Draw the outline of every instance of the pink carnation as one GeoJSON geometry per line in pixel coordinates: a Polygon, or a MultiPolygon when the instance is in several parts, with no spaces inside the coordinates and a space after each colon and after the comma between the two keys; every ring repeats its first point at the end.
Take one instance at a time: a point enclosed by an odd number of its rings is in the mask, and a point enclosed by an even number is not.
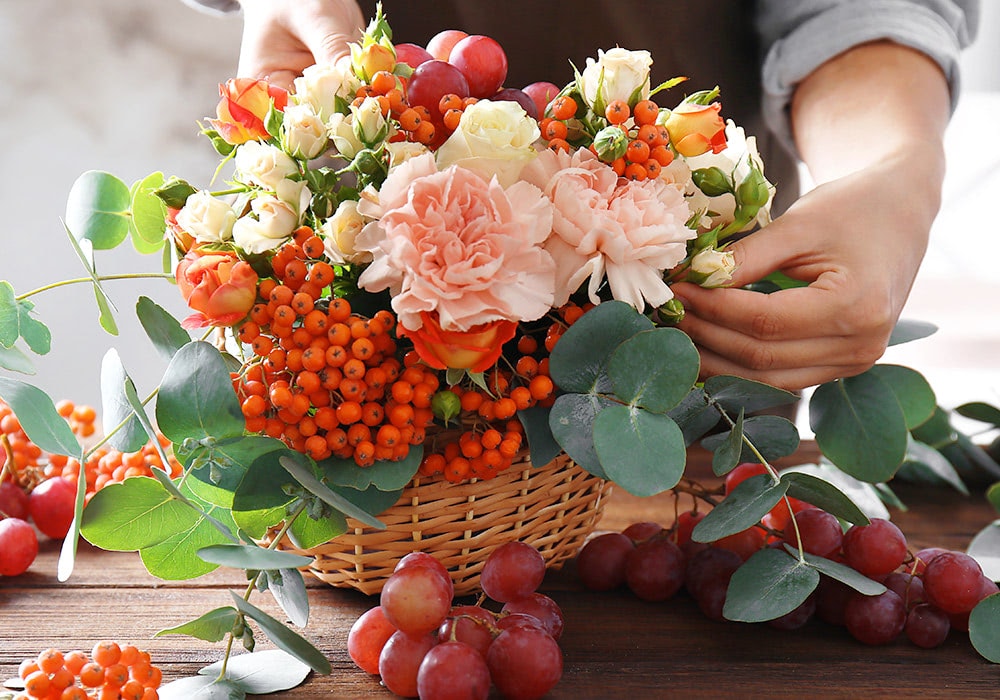
{"type": "Polygon", "coordinates": [[[374,260],[359,278],[359,285],[370,291],[390,290],[393,306],[403,327],[412,330],[421,328],[421,312],[436,312],[443,330],[465,331],[496,320],[536,320],[551,309],[554,291],[554,261],[542,246],[551,231],[552,205],[536,187],[520,181],[505,190],[494,180],[488,182],[471,171],[454,165],[438,173],[430,154],[414,158],[392,170],[379,192],[377,202],[363,202],[363,213],[381,218],[365,228],[356,241],[356,248],[371,252],[374,260]]]}
{"type": "Polygon", "coordinates": [[[662,275],[686,257],[686,242],[697,234],[685,225],[690,213],[680,188],[660,180],[634,181],[620,180],[614,171],[585,149],[572,154],[545,151],[521,171],[521,178],[541,188],[554,204],[553,233],[546,245],[556,264],[556,294],[553,305],[559,307],[589,277],[588,293],[592,302],[599,303],[597,293],[606,276],[613,298],[629,303],[641,311],[647,303],[656,307],[673,297],[662,275]]]}

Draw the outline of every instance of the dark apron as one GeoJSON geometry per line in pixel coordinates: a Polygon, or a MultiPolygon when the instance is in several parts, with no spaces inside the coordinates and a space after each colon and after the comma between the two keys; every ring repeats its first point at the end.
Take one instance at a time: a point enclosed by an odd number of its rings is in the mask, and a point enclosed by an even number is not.
{"type": "MultiPolygon", "coordinates": [[[[650,51],[654,60],[651,78],[653,86],[679,74],[690,78],[687,82],[657,97],[661,106],[672,107],[688,92],[720,86],[724,114],[757,138],[768,179],[778,187],[773,213],[780,213],[797,197],[798,185],[794,160],[764,126],[760,111],[760,53],[753,25],[754,2],[743,0],[555,0],[442,1],[382,0],[383,10],[392,28],[394,42],[424,45],[435,34],[444,29],[459,29],[468,33],[488,35],[498,41],[507,53],[509,66],[506,86],[519,88],[536,81],[547,81],[563,86],[574,78],[570,61],[582,72],[588,57],[596,58],[598,49],[621,48],[650,51]]],[[[374,16],[375,0],[359,2],[366,17],[374,16]]]]}

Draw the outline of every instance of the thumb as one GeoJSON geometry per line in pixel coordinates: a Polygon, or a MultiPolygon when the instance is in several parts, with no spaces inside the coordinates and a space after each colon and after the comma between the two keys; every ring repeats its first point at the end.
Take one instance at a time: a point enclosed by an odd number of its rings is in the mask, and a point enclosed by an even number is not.
{"type": "Polygon", "coordinates": [[[779,217],[774,222],[733,244],[729,249],[734,255],[736,268],[729,286],[740,287],[759,280],[776,271],[783,269],[800,254],[801,236],[796,234],[795,227],[787,224],[779,217]]]}
{"type": "Polygon", "coordinates": [[[359,40],[366,24],[364,17],[358,4],[352,0],[329,0],[316,15],[299,14],[293,15],[294,28],[303,43],[311,52],[316,63],[332,63],[341,57],[350,53],[348,44],[359,40]]]}

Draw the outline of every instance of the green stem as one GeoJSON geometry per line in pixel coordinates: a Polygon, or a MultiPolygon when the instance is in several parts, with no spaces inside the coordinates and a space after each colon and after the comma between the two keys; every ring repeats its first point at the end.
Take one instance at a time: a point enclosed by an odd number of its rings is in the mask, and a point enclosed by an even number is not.
{"type": "MultiPolygon", "coordinates": [[[[56,288],[73,284],[88,283],[92,284],[95,278],[89,277],[80,277],[51,283],[14,297],[17,302],[40,293],[56,288]]],[[[103,275],[97,277],[97,281],[104,281],[126,279],[144,279],[148,278],[173,280],[175,275],[167,273],[119,273],[121,274],[103,275]]]]}

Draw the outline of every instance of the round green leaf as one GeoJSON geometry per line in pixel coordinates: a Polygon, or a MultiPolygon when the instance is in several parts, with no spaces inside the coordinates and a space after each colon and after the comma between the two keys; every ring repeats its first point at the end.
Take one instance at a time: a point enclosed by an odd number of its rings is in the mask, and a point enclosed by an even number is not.
{"type": "Polygon", "coordinates": [[[861,509],[842,491],[833,484],[819,477],[804,472],[788,471],[781,474],[781,481],[787,484],[787,495],[796,498],[816,506],[850,523],[864,525],[869,524],[869,519],[861,509]]]}
{"type": "Polygon", "coordinates": [[[959,406],[954,410],[964,417],[990,424],[994,426],[1000,427],[1000,409],[990,404],[983,402],[970,402],[959,406]]]}
{"type": "Polygon", "coordinates": [[[403,488],[415,475],[422,459],[422,449],[412,448],[405,459],[397,461],[380,460],[361,470],[353,459],[330,458],[318,464],[322,470],[330,485],[344,486],[363,491],[370,486],[386,491],[395,491],[403,488]]]}
{"type": "Polygon", "coordinates": [[[193,620],[173,627],[162,629],[155,633],[154,637],[178,634],[190,636],[210,642],[219,642],[231,631],[237,619],[237,611],[232,607],[221,607],[213,610],[193,620]]]}
{"type": "Polygon", "coordinates": [[[676,406],[686,397],[697,381],[700,367],[699,355],[689,336],[681,331],[673,328],[657,328],[638,333],[620,344],[610,357],[607,370],[615,395],[625,403],[636,405],[655,413],[663,413],[676,406]]]}
{"type": "Polygon", "coordinates": [[[975,559],[980,565],[985,575],[992,581],[1000,581],[1000,519],[983,528],[973,539],[967,549],[967,554],[975,559]]]}
{"type": "Polygon", "coordinates": [[[720,404],[729,413],[736,414],[742,409],[747,415],[763,410],[797,402],[800,398],[797,394],[762,383],[740,377],[725,375],[717,375],[707,379],[704,384],[704,392],[720,404]]]}
{"type": "Polygon", "coordinates": [[[609,400],[594,394],[573,394],[560,395],[554,403],[549,414],[549,425],[553,436],[569,457],[586,471],[601,478],[608,478],[602,466],[594,446],[594,421],[599,412],[606,407],[613,405],[609,400]]]}
{"type": "Polygon", "coordinates": [[[595,450],[603,470],[609,479],[633,495],[650,496],[671,488],[678,483],[684,471],[686,452],[682,433],[676,424],[664,415],[620,405],[612,405],[601,410],[595,418],[593,432],[595,450]]]}
{"type": "Polygon", "coordinates": [[[557,457],[563,451],[552,434],[549,424],[550,409],[546,407],[535,406],[524,410],[518,411],[517,415],[524,429],[530,451],[531,460],[534,465],[539,466],[547,464],[557,457]]]}
{"type": "Polygon", "coordinates": [[[0,396],[10,407],[17,416],[23,430],[30,440],[43,450],[56,454],[79,457],[81,453],[81,447],[65,419],[59,415],[51,398],[41,390],[34,386],[17,380],[0,377],[0,396]]]}
{"type": "Polygon", "coordinates": [[[200,440],[210,436],[216,439],[239,436],[244,433],[245,423],[226,363],[217,349],[207,342],[192,342],[179,349],[171,361],[162,380],[156,406],[157,424],[163,434],[174,443],[181,443],[190,438],[200,440]]]}
{"type": "Polygon", "coordinates": [[[600,304],[583,315],[561,337],[550,357],[550,371],[553,382],[564,392],[588,393],[594,391],[610,391],[610,384],[606,376],[606,368],[609,356],[620,344],[637,333],[654,327],[652,322],[628,304],[620,301],[609,301],[600,304]]]}
{"type": "MultiPolygon", "coordinates": [[[[277,649],[270,649],[246,654],[234,654],[225,663],[227,680],[243,689],[247,694],[264,695],[275,693],[296,687],[304,681],[311,668],[294,656],[277,649]]],[[[199,670],[199,674],[215,678],[222,670],[223,662],[220,661],[199,670]]]]}
{"type": "MultiPolygon", "coordinates": [[[[746,417],[743,423],[743,433],[765,459],[770,461],[793,454],[799,447],[800,437],[796,426],[790,421],[780,416],[768,415],[746,417]]],[[[726,433],[706,437],[701,443],[706,449],[715,450],[727,437],[726,433]]],[[[742,441],[738,458],[739,462],[760,461],[747,444],[742,441]]],[[[715,472],[720,475],[725,472],[715,472]]]]}
{"type": "Polygon", "coordinates": [[[719,424],[721,418],[718,410],[708,402],[703,388],[695,386],[679,404],[668,412],[669,417],[677,423],[685,437],[685,443],[689,446],[719,424]]]}
{"type": "Polygon", "coordinates": [[[742,531],[757,524],[781,499],[788,487],[786,483],[774,481],[769,474],[760,474],[751,477],[742,482],[701,520],[692,531],[692,539],[698,542],[713,542],[722,538],[742,531]]]}
{"type": "MultiPolygon", "coordinates": [[[[821,573],[837,580],[865,595],[881,595],[887,588],[882,584],[870,579],[851,567],[846,565],[805,552],[802,553],[807,564],[821,573]]],[[[792,547],[786,543],[785,548],[796,557],[799,553],[792,547]]]]}
{"type": "Polygon", "coordinates": [[[130,194],[130,200],[132,216],[128,223],[133,245],[138,253],[145,254],[154,253],[162,248],[165,240],[164,235],[166,228],[166,208],[162,199],[155,194],[155,190],[163,185],[164,177],[162,173],[156,172],[133,184],[130,194]]]}
{"type": "Polygon", "coordinates": [[[892,390],[899,402],[905,416],[907,428],[911,429],[922,424],[931,417],[937,406],[936,396],[930,385],[923,375],[908,367],[886,364],[873,366],[869,371],[883,380],[892,390]]]}
{"type": "Polygon", "coordinates": [[[94,494],[83,513],[81,534],[95,546],[112,551],[133,551],[156,544],[177,533],[185,532],[199,520],[199,514],[179,500],[171,496],[157,480],[147,477],[136,477],[112,484],[94,494]]]}
{"type": "Polygon", "coordinates": [[[246,692],[239,686],[227,680],[221,680],[214,676],[195,676],[193,677],[184,677],[161,686],[157,689],[159,700],[245,700],[246,692]]]}
{"type": "Polygon", "coordinates": [[[730,581],[723,611],[724,617],[730,620],[745,622],[762,622],[780,617],[790,612],[800,605],[815,589],[819,581],[818,571],[779,549],[765,548],[757,552],[734,573],[730,581]]]}
{"type": "Polygon", "coordinates": [[[972,611],[969,620],[969,638],[975,649],[985,658],[993,663],[1000,663],[1000,594],[994,594],[980,601],[972,611]]]}
{"type": "MultiPolygon", "coordinates": [[[[345,517],[337,511],[333,511],[329,517],[315,519],[304,514],[297,518],[292,524],[287,533],[291,541],[297,548],[305,550],[324,544],[347,531],[347,525],[345,517]]],[[[381,513],[384,509],[370,511],[381,513]]]]}
{"type": "Polygon", "coordinates": [[[930,336],[938,330],[937,326],[928,322],[911,319],[899,319],[891,334],[888,344],[890,346],[897,345],[930,336]]]}
{"type": "Polygon", "coordinates": [[[73,183],[68,197],[65,223],[77,240],[89,240],[95,250],[115,248],[128,236],[130,195],[128,187],[120,179],[106,172],[92,170],[84,173],[73,183]]]}
{"type": "Polygon", "coordinates": [[[892,389],[875,373],[867,372],[863,374],[826,383],[816,389],[809,403],[810,424],[820,449],[825,456],[843,471],[863,481],[876,482],[889,481],[904,460],[909,435],[903,410],[892,389]]]}
{"type": "Polygon", "coordinates": [[[26,354],[22,350],[17,347],[8,348],[0,345],[0,368],[28,375],[35,375],[37,371],[34,365],[26,354]]]}

